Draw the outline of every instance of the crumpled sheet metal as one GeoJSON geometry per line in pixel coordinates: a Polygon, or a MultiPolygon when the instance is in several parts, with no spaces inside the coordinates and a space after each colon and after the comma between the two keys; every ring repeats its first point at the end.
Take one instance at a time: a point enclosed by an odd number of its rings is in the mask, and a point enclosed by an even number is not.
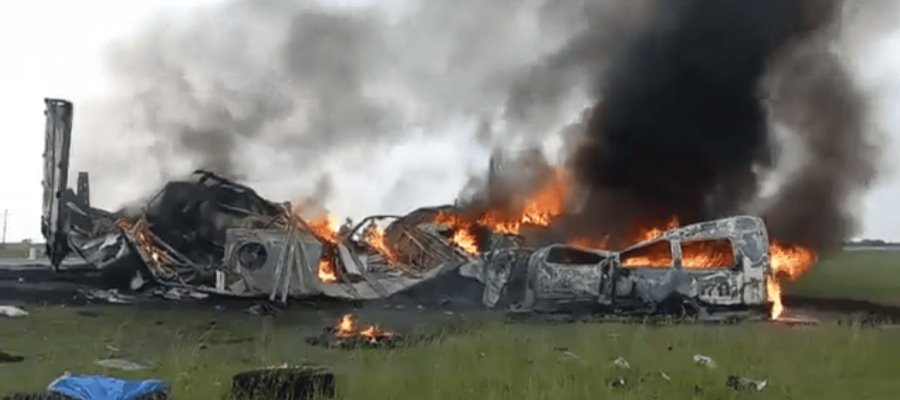
{"type": "Polygon", "coordinates": [[[507,248],[485,252],[481,258],[473,260],[461,266],[459,272],[462,276],[478,280],[485,286],[482,295],[482,303],[489,308],[495,306],[507,293],[508,286],[511,278],[516,269],[527,269],[528,261],[532,254],[532,250],[520,248],[507,248]]]}
{"type": "MultiPolygon", "coordinates": [[[[224,286],[217,289],[240,295],[251,295],[270,294],[275,288],[277,278],[275,274],[279,264],[285,261],[289,249],[288,231],[281,229],[251,229],[237,228],[227,230],[225,249],[223,260],[224,286]]],[[[297,230],[294,245],[303,247],[301,253],[304,258],[294,261],[300,264],[291,266],[296,271],[303,271],[292,277],[290,287],[292,295],[313,295],[321,293],[318,287],[318,283],[316,266],[323,250],[322,243],[309,233],[297,230]]]]}
{"type": "Polygon", "coordinates": [[[613,253],[599,250],[592,251],[563,245],[553,245],[535,252],[530,258],[528,265],[528,281],[525,298],[523,305],[526,309],[531,307],[544,308],[550,308],[567,303],[590,301],[598,301],[610,297],[600,290],[609,288],[605,283],[609,281],[609,275],[613,253]],[[577,254],[593,254],[598,261],[594,263],[582,263],[572,262],[564,263],[551,261],[551,255],[555,252],[571,252],[577,254]]]}

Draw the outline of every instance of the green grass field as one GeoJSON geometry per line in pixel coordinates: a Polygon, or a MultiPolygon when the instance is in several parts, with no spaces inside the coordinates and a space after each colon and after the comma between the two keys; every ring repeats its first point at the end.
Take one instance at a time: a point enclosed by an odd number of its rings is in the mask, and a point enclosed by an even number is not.
{"type": "Polygon", "coordinates": [[[0,259],[19,258],[27,258],[29,251],[29,246],[24,244],[18,243],[8,243],[4,245],[0,245],[0,259]]]}
{"type": "MultiPolygon", "coordinates": [[[[791,327],[770,323],[748,323],[737,325],[653,325],[606,323],[564,324],[511,324],[498,317],[468,315],[462,331],[394,350],[332,350],[306,345],[304,338],[321,331],[323,318],[317,311],[298,310],[272,317],[253,317],[237,310],[221,311],[210,309],[174,311],[104,306],[78,309],[66,307],[29,308],[33,315],[21,319],[0,321],[0,350],[25,356],[25,362],[0,365],[0,392],[38,391],[63,372],[107,374],[120,377],[164,379],[171,384],[176,399],[219,399],[227,390],[233,373],[275,364],[313,362],[330,365],[338,376],[338,398],[349,399],[636,399],[897,399],[900,387],[900,331],[886,328],[864,329],[826,321],[815,327],[791,327]],[[763,393],[737,392],[725,386],[728,374],[770,380],[763,393]],[[111,356],[149,364],[149,369],[137,372],[108,371],[92,363],[111,356]],[[697,365],[691,359],[694,354],[710,355],[719,366],[713,370],[697,365]],[[627,371],[613,366],[611,362],[621,355],[632,365],[627,371]],[[625,388],[612,388],[607,382],[620,377],[626,381],[625,388]],[[660,371],[671,377],[671,382],[662,379],[660,371]]],[[[790,287],[792,293],[896,302],[900,289],[900,253],[847,253],[826,262],[790,287]]],[[[444,324],[458,326],[461,316],[439,316],[419,329],[439,331],[444,324]]]]}
{"type": "Polygon", "coordinates": [[[846,298],[861,300],[867,300],[894,305],[900,305],[900,251],[847,251],[834,258],[823,260],[808,274],[788,286],[788,293],[817,297],[846,298]]]}

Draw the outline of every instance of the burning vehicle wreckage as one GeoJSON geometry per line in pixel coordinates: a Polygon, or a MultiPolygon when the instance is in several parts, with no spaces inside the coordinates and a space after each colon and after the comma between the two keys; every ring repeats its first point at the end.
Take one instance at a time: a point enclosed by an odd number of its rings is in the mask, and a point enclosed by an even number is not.
{"type": "Polygon", "coordinates": [[[75,192],[67,184],[73,106],[68,101],[47,99],[46,104],[46,146],[42,229],[51,263],[55,269],[72,252],[102,274],[108,284],[138,292],[150,287],[193,293],[252,298],[267,298],[274,301],[321,297],[358,301],[400,298],[404,296],[429,297],[441,303],[462,298],[480,306],[534,312],[556,312],[585,307],[598,312],[623,313],[688,312],[708,315],[738,311],[764,311],[780,306],[776,284],[771,277],[769,240],[763,220],[750,216],[739,216],[658,231],[622,251],[602,250],[576,244],[556,244],[532,247],[513,229],[495,229],[479,223],[459,224],[460,210],[454,206],[422,208],[403,216],[375,216],[340,226],[331,218],[305,219],[288,203],[274,203],[259,196],[253,189],[207,171],[197,171],[189,181],[169,182],[138,212],[108,212],[91,207],[87,174],[79,173],[75,192]]]}

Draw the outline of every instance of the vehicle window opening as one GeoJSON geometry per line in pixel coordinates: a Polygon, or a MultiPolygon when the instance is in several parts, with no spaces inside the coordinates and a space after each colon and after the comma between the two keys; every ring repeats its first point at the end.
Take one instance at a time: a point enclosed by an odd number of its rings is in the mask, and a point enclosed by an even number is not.
{"type": "Polygon", "coordinates": [[[626,267],[644,267],[667,268],[672,267],[674,262],[669,241],[658,241],[639,248],[623,252],[620,257],[622,265],[626,267]]]}
{"type": "Polygon", "coordinates": [[[546,261],[550,263],[563,264],[576,264],[580,265],[589,264],[596,264],[601,262],[604,258],[603,256],[590,252],[568,247],[553,247],[547,252],[546,261]]]}
{"type": "Polygon", "coordinates": [[[712,240],[701,240],[685,242],[681,242],[682,256],[682,267],[686,269],[725,269],[735,267],[735,260],[733,247],[731,242],[726,239],[714,239],[712,240]]]}

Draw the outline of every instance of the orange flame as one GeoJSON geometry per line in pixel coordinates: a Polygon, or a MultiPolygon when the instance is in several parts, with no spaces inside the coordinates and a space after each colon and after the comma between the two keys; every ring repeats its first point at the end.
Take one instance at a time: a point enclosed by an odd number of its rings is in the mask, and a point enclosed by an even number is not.
{"type": "Polygon", "coordinates": [[[453,230],[450,241],[469,254],[479,254],[475,233],[474,225],[482,225],[494,233],[511,234],[519,234],[523,226],[529,225],[544,226],[550,225],[554,218],[563,213],[570,185],[570,179],[563,167],[557,167],[549,179],[528,197],[522,203],[516,210],[496,209],[489,210],[477,217],[469,218],[450,212],[440,212],[433,222],[446,225],[453,230]]]}
{"type": "Polygon", "coordinates": [[[116,221],[116,225],[121,229],[132,232],[134,240],[139,252],[149,259],[148,262],[149,266],[159,273],[163,273],[167,274],[173,272],[165,260],[170,259],[165,252],[165,251],[155,244],[147,224],[143,219],[133,223],[126,219],[122,218],[116,221]]]}
{"type": "Polygon", "coordinates": [[[783,244],[773,239],[770,244],[770,265],[773,275],[780,278],[783,277],[792,280],[796,279],[807,271],[817,260],[817,256],[811,251],[800,246],[788,245],[783,244]]]}
{"type": "Polygon", "coordinates": [[[571,180],[564,168],[557,166],[552,177],[523,202],[519,212],[506,212],[499,210],[490,210],[479,218],[477,222],[497,233],[518,234],[523,225],[529,225],[548,226],[554,218],[562,214],[565,209],[568,194],[571,187],[571,180]]]}
{"type": "Polygon", "coordinates": [[[583,248],[594,249],[607,249],[609,245],[609,237],[608,235],[600,239],[594,239],[587,237],[583,237],[577,238],[569,242],[570,245],[579,247],[583,248]]]}
{"type": "Polygon", "coordinates": [[[319,261],[317,275],[320,281],[325,282],[333,282],[337,281],[337,270],[333,261],[329,255],[329,248],[333,252],[333,248],[338,242],[338,235],[339,225],[338,218],[332,214],[328,213],[307,220],[306,224],[315,236],[325,242],[324,244],[327,248],[323,253],[319,261]]]}
{"type": "Polygon", "coordinates": [[[772,301],[773,305],[771,310],[770,319],[778,319],[782,315],[784,311],[784,307],[782,303],[781,294],[781,289],[780,285],[774,278],[770,277],[767,281],[767,297],[772,301]]]}
{"type": "Polygon", "coordinates": [[[456,229],[451,239],[453,243],[454,243],[467,253],[475,255],[479,253],[476,237],[467,229],[456,229]]]}
{"type": "Polygon", "coordinates": [[[780,280],[785,279],[790,280],[794,280],[809,270],[809,269],[817,260],[817,255],[808,249],[794,245],[788,245],[781,243],[776,240],[772,240],[769,246],[770,258],[770,268],[771,274],[768,278],[767,285],[767,293],[768,297],[773,303],[771,315],[771,319],[778,319],[786,309],[783,305],[781,296],[782,292],[780,280]]]}
{"type": "Polygon", "coordinates": [[[336,269],[332,261],[328,257],[324,257],[320,259],[318,267],[318,278],[323,282],[333,282],[337,281],[336,269]]]}
{"type": "Polygon", "coordinates": [[[339,223],[337,217],[331,214],[325,214],[325,215],[312,219],[308,220],[307,224],[310,230],[318,237],[332,244],[336,244],[338,241],[338,237],[339,223]]]}
{"type": "Polygon", "coordinates": [[[384,258],[384,260],[390,263],[397,263],[397,258],[392,251],[387,245],[384,238],[385,232],[384,228],[374,223],[370,224],[372,225],[367,226],[363,232],[363,239],[367,244],[384,258]]]}
{"type": "Polygon", "coordinates": [[[355,327],[354,318],[350,313],[342,316],[337,325],[332,328],[333,336],[340,338],[347,338],[360,337],[370,343],[374,344],[385,339],[394,338],[397,334],[393,332],[381,329],[374,325],[361,329],[355,327]]]}
{"type": "Polygon", "coordinates": [[[660,237],[668,230],[674,229],[680,226],[679,220],[676,216],[672,216],[666,223],[665,225],[659,226],[646,227],[639,229],[634,241],[638,242],[652,240],[660,237]]]}
{"type": "Polygon", "coordinates": [[[453,232],[450,241],[455,245],[467,253],[475,255],[479,252],[475,235],[472,233],[474,224],[466,220],[460,215],[449,212],[440,212],[434,219],[435,223],[448,226],[453,232]]]}
{"type": "Polygon", "coordinates": [[[726,240],[703,240],[701,241],[687,241],[681,243],[682,259],[682,267],[685,269],[706,269],[731,268],[736,264],[735,260],[733,247],[730,241],[726,240]]]}

